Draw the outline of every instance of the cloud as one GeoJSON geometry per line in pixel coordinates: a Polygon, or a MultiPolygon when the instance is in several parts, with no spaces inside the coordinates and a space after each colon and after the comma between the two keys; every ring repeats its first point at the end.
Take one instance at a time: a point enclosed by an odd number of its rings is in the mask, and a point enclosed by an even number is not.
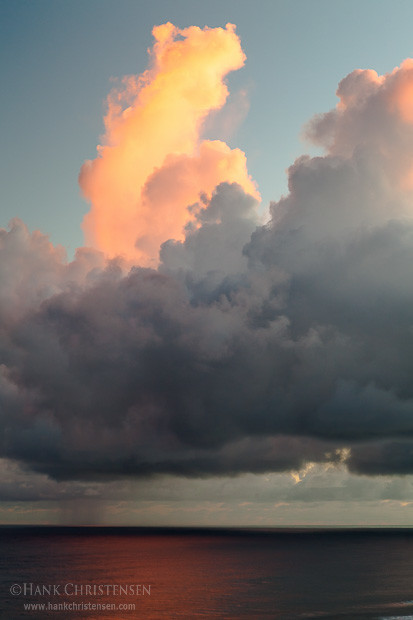
{"type": "MultiPolygon", "coordinates": [[[[207,205],[201,206],[197,217],[200,227],[188,231],[186,243],[164,246],[164,260],[159,271],[135,267],[128,275],[110,265],[96,273],[96,268],[61,287],[61,291],[40,302],[15,324],[11,316],[4,350],[8,363],[4,368],[2,393],[7,401],[5,425],[5,456],[27,462],[34,469],[59,477],[87,477],[174,472],[187,475],[296,468],[308,457],[325,460],[326,447],[316,441],[271,437],[270,441],[264,436],[290,433],[295,424],[284,405],[283,376],[292,362],[285,318],[276,316],[282,302],[268,290],[284,279],[276,271],[269,280],[249,274],[242,248],[254,226],[253,199],[236,186],[222,185],[207,205]],[[215,261],[229,244],[233,248],[226,260],[215,261]],[[175,270],[168,262],[176,263],[176,252],[186,267],[175,270]],[[210,262],[198,260],[210,248],[210,262]]],[[[37,250],[53,264],[57,261],[44,242],[37,250]]],[[[75,263],[59,267],[76,276],[75,263]]]]}
{"type": "MultiPolygon", "coordinates": [[[[323,157],[302,156],[289,169],[289,194],[271,205],[271,220],[264,226],[258,223],[256,193],[247,176],[244,154],[215,141],[198,143],[200,126],[208,110],[222,104],[227,94],[222,79],[226,72],[241,65],[244,58],[233,28],[179,31],[169,24],[155,32],[154,67],[137,83],[128,81],[120,98],[133,89],[130,112],[109,107],[106,142],[97,159],[82,170],[81,183],[93,206],[85,227],[92,231],[95,222],[117,241],[111,250],[98,240],[96,246],[110,254],[141,239],[141,246],[133,267],[118,258],[109,260],[98,250],[80,249],[72,263],[40,233],[30,233],[19,220],[0,233],[0,257],[2,306],[0,396],[3,436],[1,457],[17,460],[34,470],[61,480],[106,480],[118,477],[170,474],[199,477],[247,472],[298,471],[308,463],[343,463],[356,474],[412,473],[413,397],[412,383],[413,223],[412,215],[413,125],[407,105],[413,82],[413,64],[409,60],[384,77],[369,71],[354,71],[339,84],[337,108],[310,121],[306,135],[326,149],[323,157]],[[158,78],[169,85],[169,66],[198,68],[198,53],[205,60],[215,37],[217,44],[213,94],[191,90],[190,110],[197,101],[196,114],[191,116],[186,107],[161,156],[148,159],[148,166],[136,182],[137,158],[129,165],[122,141],[131,135],[129,123],[139,126],[159,92],[158,78]],[[152,205],[147,229],[129,208],[138,197],[152,205]],[[102,190],[114,160],[121,173],[114,192],[102,190]],[[133,187],[138,192],[124,210],[116,192],[133,187]],[[176,217],[180,229],[160,228],[154,222],[176,217]],[[179,123],[185,128],[178,138],[191,147],[172,148],[179,123]],[[238,165],[243,187],[230,174],[238,165]],[[127,223],[128,239],[114,232],[127,223]],[[147,266],[159,250],[159,266],[147,266]],[[96,186],[103,202],[91,196],[96,186]]],[[[170,107],[175,109],[184,93],[178,86],[170,107]]]]}
{"type": "Polygon", "coordinates": [[[244,153],[238,149],[231,150],[224,142],[217,140],[201,140],[201,133],[209,112],[222,108],[229,92],[223,79],[228,73],[243,66],[245,57],[233,25],[227,24],[226,29],[190,27],[182,30],[168,23],[153,29],[155,43],[151,52],[151,67],[142,76],[125,78],[119,88],[113,90],[108,99],[108,109],[105,119],[105,134],[96,159],[83,164],[79,179],[83,193],[92,206],[84,220],[83,227],[87,243],[102,250],[111,257],[121,255],[142,265],[156,266],[160,244],[169,239],[184,239],[183,228],[192,218],[186,207],[198,200],[201,191],[209,195],[220,182],[237,182],[248,192],[258,197],[258,192],[248,173],[244,153]]]}

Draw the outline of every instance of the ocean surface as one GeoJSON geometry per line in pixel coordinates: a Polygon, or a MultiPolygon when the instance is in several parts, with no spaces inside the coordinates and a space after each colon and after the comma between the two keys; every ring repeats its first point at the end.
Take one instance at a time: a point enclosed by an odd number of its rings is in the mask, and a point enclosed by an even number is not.
{"type": "Polygon", "coordinates": [[[236,618],[297,620],[304,619],[384,619],[413,618],[413,529],[322,530],[182,529],[136,528],[4,527],[0,528],[0,570],[1,576],[0,617],[9,620],[58,618],[113,619],[236,618]]]}

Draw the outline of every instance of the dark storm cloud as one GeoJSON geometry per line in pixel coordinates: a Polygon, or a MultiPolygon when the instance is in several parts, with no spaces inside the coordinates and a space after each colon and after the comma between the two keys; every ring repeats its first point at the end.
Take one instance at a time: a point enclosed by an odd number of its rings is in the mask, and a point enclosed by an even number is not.
{"type": "Polygon", "coordinates": [[[411,474],[413,470],[413,442],[400,440],[394,441],[380,442],[360,445],[353,448],[348,464],[350,471],[358,472],[368,475],[375,475],[392,474],[396,475],[411,474]]]}
{"type": "Polygon", "coordinates": [[[413,472],[413,424],[413,267],[413,224],[412,213],[413,126],[403,106],[403,87],[413,81],[410,64],[384,79],[371,72],[350,74],[339,86],[340,104],[336,111],[314,119],[307,132],[327,149],[325,157],[299,158],[289,170],[289,194],[271,207],[271,222],[258,227],[254,200],[235,185],[220,185],[212,198],[191,207],[196,217],[183,242],[171,240],[162,245],[158,270],[135,267],[127,274],[120,260],[106,264],[99,253],[83,248],[69,265],[39,232],[31,235],[18,220],[0,235],[1,313],[0,413],[3,427],[2,456],[22,461],[35,470],[66,480],[166,473],[197,476],[300,469],[307,462],[341,461],[343,447],[351,447],[347,462],[352,471],[373,474],[413,472]]]}

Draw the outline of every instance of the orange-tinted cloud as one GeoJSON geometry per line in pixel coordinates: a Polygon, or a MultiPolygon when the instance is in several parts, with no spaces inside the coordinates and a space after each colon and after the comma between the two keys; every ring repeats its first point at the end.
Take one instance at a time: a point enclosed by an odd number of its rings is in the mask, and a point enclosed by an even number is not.
{"type": "Polygon", "coordinates": [[[394,86],[391,101],[405,123],[413,124],[413,59],[408,58],[401,64],[400,68],[396,68],[393,72],[394,80],[394,86]]]}
{"type": "Polygon", "coordinates": [[[210,111],[224,106],[228,93],[224,80],[227,73],[243,66],[245,57],[233,25],[227,24],[226,28],[205,28],[191,27],[181,30],[169,23],[153,28],[155,43],[151,53],[152,67],[141,76],[125,78],[120,89],[114,91],[109,95],[103,143],[98,146],[98,157],[83,164],[79,180],[84,195],[92,206],[83,223],[86,242],[112,256],[120,254],[141,265],[157,264],[160,244],[170,238],[183,239],[183,228],[190,218],[187,207],[198,200],[201,192],[210,194],[217,184],[226,181],[238,183],[248,192],[258,197],[257,190],[247,171],[245,155],[239,149],[231,150],[224,142],[199,140],[203,122],[210,111]]]}

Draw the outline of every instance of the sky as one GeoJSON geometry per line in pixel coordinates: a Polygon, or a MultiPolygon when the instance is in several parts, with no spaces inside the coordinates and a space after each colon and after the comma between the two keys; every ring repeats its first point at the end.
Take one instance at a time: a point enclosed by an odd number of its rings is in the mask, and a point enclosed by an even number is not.
{"type": "Polygon", "coordinates": [[[0,523],[28,523],[245,526],[323,525],[411,525],[413,500],[412,286],[413,228],[413,65],[412,2],[236,1],[41,1],[0,2],[2,144],[0,174],[0,411],[3,433],[0,457],[0,523]]]}

